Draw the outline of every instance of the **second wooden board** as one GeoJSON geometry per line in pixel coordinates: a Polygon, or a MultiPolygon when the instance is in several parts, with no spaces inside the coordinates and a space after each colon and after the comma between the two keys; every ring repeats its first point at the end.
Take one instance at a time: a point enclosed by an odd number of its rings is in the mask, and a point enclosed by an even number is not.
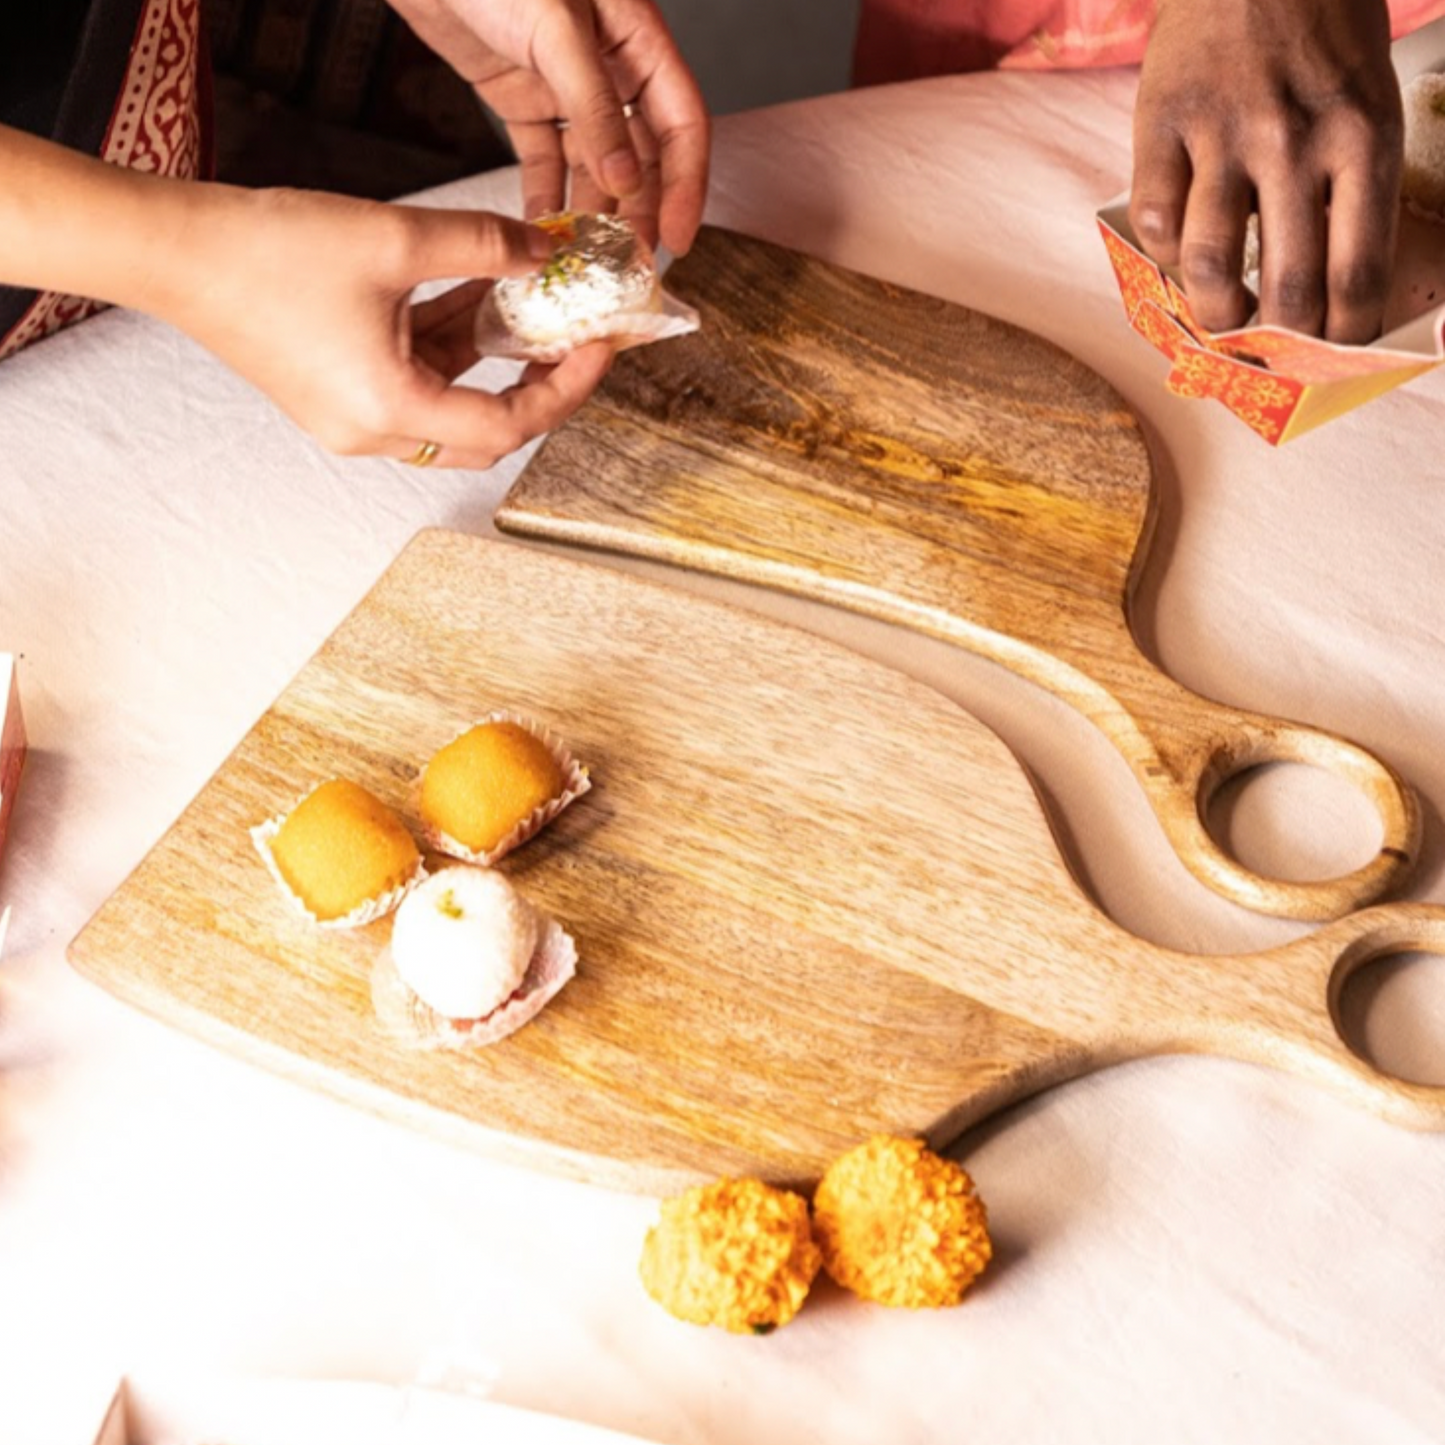
{"type": "Polygon", "coordinates": [[[1041,338],[978,313],[726,231],[705,228],[691,254],[668,273],[668,286],[701,311],[700,333],[622,355],[597,396],[543,446],[496,515],[501,529],[637,554],[771,586],[897,622],[989,656],[1049,688],[1091,719],[1123,754],[1185,866],[1215,891],[1258,911],[1297,918],[1334,918],[1399,888],[1419,857],[1420,817],[1416,798],[1390,767],[1353,743],[1311,727],[1225,707],[1190,692],[1159,671],[1137,648],[1128,619],[1134,584],[1147,552],[1154,502],[1151,466],[1139,425],[1121,397],[1098,375],[1041,338]],[[1382,839],[1373,857],[1350,875],[1308,883],[1263,877],[1222,850],[1205,825],[1211,794],[1241,770],[1281,760],[1332,769],[1366,793],[1381,817],[1382,839]]]}

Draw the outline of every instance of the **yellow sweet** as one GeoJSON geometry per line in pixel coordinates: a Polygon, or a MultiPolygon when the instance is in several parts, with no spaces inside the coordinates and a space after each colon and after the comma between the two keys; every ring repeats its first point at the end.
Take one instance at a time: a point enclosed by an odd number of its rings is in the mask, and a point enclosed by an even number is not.
{"type": "Polygon", "coordinates": [[[421,857],[416,844],[397,815],[365,789],[346,779],[336,779],[316,787],[284,820],[269,845],[272,858],[284,881],[315,917],[323,921],[342,918],[408,880],[421,857]]]}
{"type": "Polygon", "coordinates": [[[982,1272],[992,1255],[985,1207],[967,1173],[958,1165],[931,1152],[921,1140],[876,1136],[840,1157],[829,1168],[815,1193],[813,1229],[827,1271],[834,1280],[863,1298],[886,1305],[916,1308],[956,1305],[971,1282],[982,1272]]]}
{"type": "Polygon", "coordinates": [[[640,1265],[641,1278],[647,1293],[677,1318],[701,1325],[718,1325],[734,1333],[766,1333],[792,1319],[803,1303],[821,1262],[819,1252],[810,1235],[807,1202],[799,1196],[752,1179],[727,1179],[694,1188],[662,1203],[659,1222],[647,1233],[640,1265]]]}
{"type": "Polygon", "coordinates": [[[427,823],[474,852],[487,853],[539,807],[557,797],[564,788],[563,772],[547,745],[518,723],[501,720],[475,725],[438,751],[427,765],[421,787],[420,812],[427,823]]]}

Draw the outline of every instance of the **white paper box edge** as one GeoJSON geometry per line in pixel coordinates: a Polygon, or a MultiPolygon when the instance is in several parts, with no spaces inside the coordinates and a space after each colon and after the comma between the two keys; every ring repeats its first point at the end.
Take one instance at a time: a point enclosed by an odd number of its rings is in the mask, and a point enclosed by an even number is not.
{"type": "Polygon", "coordinates": [[[463,1394],[410,1386],[397,1387],[371,1382],[260,1379],[230,1376],[199,1376],[190,1372],[174,1380],[139,1375],[123,1378],[93,1445],[645,1445],[636,1437],[463,1394]]]}

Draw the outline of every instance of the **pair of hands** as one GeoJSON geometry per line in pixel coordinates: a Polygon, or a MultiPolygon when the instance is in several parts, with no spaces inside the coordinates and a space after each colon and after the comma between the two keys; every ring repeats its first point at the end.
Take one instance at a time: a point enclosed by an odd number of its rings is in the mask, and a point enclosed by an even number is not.
{"type": "MultiPolygon", "coordinates": [[[[1242,278],[1246,222],[1257,209],[1263,234],[1260,319],[1343,342],[1367,342],[1380,331],[1393,257],[1401,163],[1400,99],[1390,59],[1387,0],[1160,0],[1136,105],[1132,222],[1143,245],[1162,264],[1178,267],[1200,322],[1215,331],[1242,324],[1251,306],[1242,278]]],[[[409,458],[424,439],[441,444],[435,464],[482,468],[562,421],[596,388],[611,358],[605,343],[583,348],[554,368],[529,368],[518,385],[497,396],[450,384],[475,362],[470,319],[489,282],[479,280],[417,307],[409,299],[415,285],[446,276],[497,277],[536,269],[540,232],[496,216],[379,206],[331,197],[265,193],[242,204],[253,223],[234,230],[237,259],[173,318],[270,394],[295,420],[335,451],[409,458]],[[259,252],[274,274],[269,285],[255,275],[259,252]],[[280,346],[284,336],[307,337],[307,347],[280,346]]],[[[684,253],[697,232],[706,189],[709,123],[699,90],[652,0],[392,0],[417,33],[458,71],[505,122],[521,162],[526,215],[560,207],[621,210],[651,239],[684,253]]]]}
{"type": "Polygon", "coordinates": [[[1217,332],[1243,324],[1252,308],[1242,277],[1246,224],[1256,210],[1260,228],[1260,320],[1345,343],[1367,343],[1380,333],[1394,259],[1402,162],[1401,101],[1390,57],[1390,18],[1386,0],[1161,0],[1141,74],[1135,117],[1135,159],[1130,214],[1135,234],[1157,262],[1178,267],[1192,307],[1203,326],[1217,332]]]}
{"type": "MultiPolygon", "coordinates": [[[[494,278],[533,273],[551,253],[552,243],[541,230],[494,214],[391,206],[314,193],[197,188],[208,193],[192,227],[205,258],[205,275],[174,287],[161,282],[162,303],[152,306],[269,394],[290,417],[336,453],[413,458],[424,441],[439,444],[432,465],[482,469],[569,417],[599,383],[612,357],[606,342],[581,348],[553,367],[529,366],[517,384],[497,395],[451,383],[478,360],[471,333],[476,309],[494,278]],[[480,277],[422,304],[411,304],[412,289],[428,280],[480,277]]],[[[700,224],[707,183],[709,124],[701,95],[652,0],[395,0],[395,8],[504,120],[521,162],[526,216],[560,208],[621,210],[651,242],[685,253],[700,224]]]]}

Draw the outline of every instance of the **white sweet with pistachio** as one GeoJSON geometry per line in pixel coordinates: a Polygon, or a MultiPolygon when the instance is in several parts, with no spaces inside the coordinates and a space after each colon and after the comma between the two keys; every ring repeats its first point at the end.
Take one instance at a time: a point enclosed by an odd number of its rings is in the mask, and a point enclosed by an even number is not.
{"type": "Polygon", "coordinates": [[[537,224],[552,230],[560,242],[556,254],[537,275],[503,278],[496,283],[491,294],[503,321],[522,341],[544,345],[567,340],[587,340],[612,317],[658,309],[658,283],[655,262],[650,250],[627,220],[607,214],[568,212],[539,217],[537,224]]]}
{"type": "Polygon", "coordinates": [[[508,999],[522,982],[539,941],[540,916],[503,875],[488,869],[455,865],[431,875],[409,894],[395,914],[391,947],[397,973],[426,1005],[452,1019],[482,1019],[508,999]]]}

